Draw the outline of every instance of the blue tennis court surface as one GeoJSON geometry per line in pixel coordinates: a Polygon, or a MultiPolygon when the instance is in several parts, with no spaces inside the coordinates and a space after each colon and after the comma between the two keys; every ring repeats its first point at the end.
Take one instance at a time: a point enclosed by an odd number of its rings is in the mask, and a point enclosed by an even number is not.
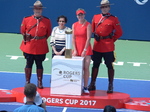
{"type": "MultiPolygon", "coordinates": [[[[114,91],[130,94],[130,96],[131,98],[136,97],[149,97],[150,99],[150,88],[149,90],[150,85],[150,81],[148,80],[137,80],[119,79],[115,79],[114,82],[114,91]]],[[[0,80],[1,84],[0,85],[0,89],[6,89],[10,90],[14,88],[21,87],[23,87],[25,82],[24,73],[18,73],[4,72],[0,72],[0,80]]],[[[61,107],[47,106],[47,108],[48,112],[101,112],[104,110],[102,109],[93,109],[79,108],[61,107]]],[[[1,102],[0,105],[0,110],[3,110],[12,111],[16,108],[24,104],[21,103],[13,102],[4,102],[6,103],[1,102]]],[[[107,88],[107,78],[98,78],[96,83],[98,91],[99,90],[106,90],[107,88]]],[[[50,87],[50,79],[51,75],[47,74],[44,74],[43,81],[44,81],[43,83],[44,87],[50,87]]],[[[117,109],[117,112],[143,112],[145,111],[140,111],[125,109],[117,109]]],[[[36,84],[37,83],[36,74],[33,74],[32,77],[31,82],[36,84]]]]}
{"type": "MultiPolygon", "coordinates": [[[[150,46],[150,42],[146,41],[133,41],[123,40],[119,40],[115,43],[116,47],[116,55],[115,70],[114,91],[125,93],[129,94],[131,98],[136,97],[146,97],[150,98],[150,49],[149,51],[150,46]]],[[[0,33],[1,40],[0,43],[0,65],[1,63],[0,70],[0,89],[6,89],[11,90],[18,87],[23,87],[25,83],[24,68],[25,64],[25,60],[22,55],[22,53],[19,49],[19,46],[21,42],[22,38],[23,37],[19,34],[4,33],[0,33]]],[[[85,109],[79,108],[61,107],[47,106],[47,108],[48,112],[101,112],[104,110],[102,109],[89,109],[83,108],[85,109]]],[[[97,90],[107,90],[108,81],[107,76],[107,71],[106,67],[103,63],[100,67],[99,78],[98,77],[96,84],[97,86],[97,90]]],[[[51,48],[50,46],[50,51],[47,55],[47,59],[43,64],[44,68],[44,72],[43,83],[44,87],[50,87],[51,59],[51,48]]],[[[13,102],[2,103],[1,101],[0,106],[0,110],[3,110],[12,111],[16,108],[24,104],[13,102]]],[[[118,112],[141,112],[143,111],[138,111],[126,109],[117,109],[118,112]]],[[[31,80],[32,83],[37,84],[37,79],[36,74],[33,74],[31,80]]],[[[33,68],[33,73],[35,73],[35,64],[33,68]]],[[[92,64],[91,62],[90,69],[91,71],[92,64]]],[[[93,39],[91,39],[91,43],[93,43],[93,39]]]]}

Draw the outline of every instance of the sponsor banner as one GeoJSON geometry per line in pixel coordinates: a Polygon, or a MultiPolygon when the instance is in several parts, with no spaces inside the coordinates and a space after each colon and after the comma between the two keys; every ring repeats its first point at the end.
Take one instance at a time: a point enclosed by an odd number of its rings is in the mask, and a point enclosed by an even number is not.
{"type": "Polygon", "coordinates": [[[46,103],[46,105],[53,106],[64,106],[71,107],[88,108],[103,108],[107,105],[111,105],[115,107],[116,108],[124,108],[124,104],[130,100],[130,95],[123,93],[116,92],[113,94],[107,94],[106,91],[103,91],[100,90],[96,91],[90,92],[90,95],[84,95],[82,94],[81,96],[69,95],[56,95],[44,96],[43,94],[42,98],[46,103]]]}
{"type": "MultiPolygon", "coordinates": [[[[37,90],[48,107],[49,106],[63,106],[70,107],[87,108],[99,108],[99,109],[103,108],[107,105],[111,105],[119,109],[119,108],[123,108],[125,107],[125,103],[130,101],[130,95],[125,93],[117,92],[115,92],[111,94],[107,94],[107,92],[103,90],[90,91],[90,93],[89,95],[85,94],[77,95],[58,95],[50,94],[51,88],[46,87],[43,89],[39,89],[37,90]]],[[[14,88],[12,91],[13,96],[16,98],[16,102],[18,102],[23,103],[24,93],[23,94],[24,88],[25,87],[21,87],[17,88],[14,88]]]]}
{"type": "MultiPolygon", "coordinates": [[[[110,3],[115,4],[111,6],[111,10],[110,11],[113,15],[118,17],[120,22],[123,29],[123,34],[121,38],[121,39],[140,40],[150,41],[149,34],[149,28],[150,24],[149,20],[150,16],[148,12],[150,9],[150,5],[149,0],[110,0],[110,3]]],[[[47,7],[43,14],[47,17],[51,19],[52,26],[56,26],[59,24],[56,22],[56,18],[60,15],[64,14],[68,19],[67,26],[71,28],[73,23],[76,21],[75,11],[76,11],[78,7],[81,3],[87,13],[86,16],[87,21],[91,22],[94,15],[97,14],[101,13],[101,9],[95,7],[98,6],[100,1],[96,0],[90,0],[86,1],[82,0],[69,0],[65,1],[60,4],[57,4],[61,1],[59,0],[43,0],[42,3],[45,7],[47,7]],[[50,13],[50,10],[55,10],[55,13],[53,12],[50,13]],[[49,4],[54,4],[50,6],[49,5],[49,4]]],[[[5,33],[9,32],[10,33],[20,33],[20,25],[22,21],[23,17],[31,15],[31,11],[33,10],[27,7],[34,3],[32,0],[18,0],[16,5],[14,1],[9,2],[6,0],[0,0],[1,7],[0,7],[2,18],[1,16],[1,21],[4,21],[0,23],[0,32],[5,33]],[[6,13],[6,9],[11,9],[11,11],[6,13]],[[11,21],[10,21],[5,18],[10,18],[11,16],[11,21]],[[13,4],[15,4],[15,9],[13,4]],[[12,13],[12,12],[16,12],[17,13],[12,13]],[[24,3],[28,1],[26,4],[24,3]],[[21,11],[18,9],[22,9],[21,11]]]]}
{"type": "Polygon", "coordinates": [[[58,94],[75,95],[81,95],[82,91],[82,82],[83,78],[82,74],[83,70],[83,59],[85,58],[81,57],[74,57],[71,59],[66,58],[63,56],[55,56],[52,60],[52,67],[51,84],[51,94],[58,94]]]}
{"type": "Polygon", "coordinates": [[[64,97],[60,98],[62,97],[42,97],[43,100],[46,101],[47,104],[50,105],[65,106],[79,107],[77,106],[82,107],[86,107],[87,108],[89,106],[95,107],[97,104],[97,100],[87,99],[78,98],[76,97],[77,98],[73,97],[75,98],[69,97],[71,98],[67,97],[66,98],[64,97]]]}

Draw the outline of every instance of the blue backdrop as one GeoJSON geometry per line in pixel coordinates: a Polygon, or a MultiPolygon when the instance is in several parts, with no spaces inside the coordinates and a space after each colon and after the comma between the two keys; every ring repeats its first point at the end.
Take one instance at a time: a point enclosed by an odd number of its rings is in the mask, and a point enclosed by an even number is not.
{"type": "MultiPolygon", "coordinates": [[[[114,15],[118,17],[121,23],[123,30],[124,33],[121,39],[142,40],[150,40],[149,31],[150,33],[150,27],[149,29],[150,24],[149,20],[150,16],[149,12],[150,8],[150,1],[146,0],[110,0],[111,3],[115,4],[111,6],[111,10],[110,12],[114,15]]],[[[76,17],[75,12],[77,8],[81,8],[85,9],[87,13],[86,15],[86,19],[90,22],[91,22],[93,15],[96,14],[101,13],[100,9],[97,7],[100,3],[100,0],[41,0],[41,1],[45,7],[48,7],[43,11],[43,15],[51,19],[52,25],[52,27],[56,26],[57,24],[56,20],[58,16],[63,15],[67,16],[68,20],[67,26],[71,27],[73,23],[77,21],[76,17]]],[[[23,17],[32,15],[33,13],[32,9],[28,7],[33,5],[33,3],[37,0],[0,0],[0,12],[1,16],[0,20],[0,32],[9,33],[20,33],[20,25],[22,21],[23,17]]]]}

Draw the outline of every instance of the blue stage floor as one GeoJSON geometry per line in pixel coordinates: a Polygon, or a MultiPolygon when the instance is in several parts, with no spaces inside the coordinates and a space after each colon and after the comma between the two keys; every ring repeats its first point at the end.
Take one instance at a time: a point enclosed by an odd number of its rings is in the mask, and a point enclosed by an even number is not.
{"type": "MultiPolygon", "coordinates": [[[[115,79],[114,82],[114,91],[121,92],[129,94],[131,98],[136,97],[146,97],[150,98],[150,88],[149,90],[150,85],[150,81],[148,80],[139,80],[115,79]]],[[[4,72],[0,72],[0,80],[1,84],[0,85],[0,89],[6,89],[10,90],[17,87],[23,87],[25,82],[24,73],[16,73],[4,72]]],[[[102,109],[93,109],[79,108],[61,107],[47,106],[47,108],[48,112],[101,112],[104,110],[102,109]]],[[[4,102],[6,103],[1,102],[0,105],[0,110],[3,110],[12,111],[16,108],[24,104],[13,102],[4,102]]],[[[98,78],[96,83],[98,91],[99,90],[107,90],[107,78],[98,78]]],[[[43,83],[44,87],[50,87],[50,76],[52,75],[47,75],[45,74],[43,78],[44,82],[43,83]]],[[[144,111],[138,111],[126,109],[117,109],[117,112],[146,112],[144,111]]],[[[31,82],[36,84],[37,83],[37,79],[35,74],[33,74],[32,77],[31,82]]]]}

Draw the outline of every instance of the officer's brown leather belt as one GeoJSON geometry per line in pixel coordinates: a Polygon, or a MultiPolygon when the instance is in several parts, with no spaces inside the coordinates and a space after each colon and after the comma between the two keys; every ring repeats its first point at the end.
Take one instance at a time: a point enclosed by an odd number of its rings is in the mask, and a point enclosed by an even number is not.
{"type": "Polygon", "coordinates": [[[107,35],[109,36],[99,36],[101,40],[102,39],[112,38],[112,35],[107,35]]]}
{"type": "Polygon", "coordinates": [[[32,37],[31,35],[31,39],[38,39],[36,40],[42,39],[47,37],[45,36],[39,37],[35,36],[37,37],[32,37]]]}

